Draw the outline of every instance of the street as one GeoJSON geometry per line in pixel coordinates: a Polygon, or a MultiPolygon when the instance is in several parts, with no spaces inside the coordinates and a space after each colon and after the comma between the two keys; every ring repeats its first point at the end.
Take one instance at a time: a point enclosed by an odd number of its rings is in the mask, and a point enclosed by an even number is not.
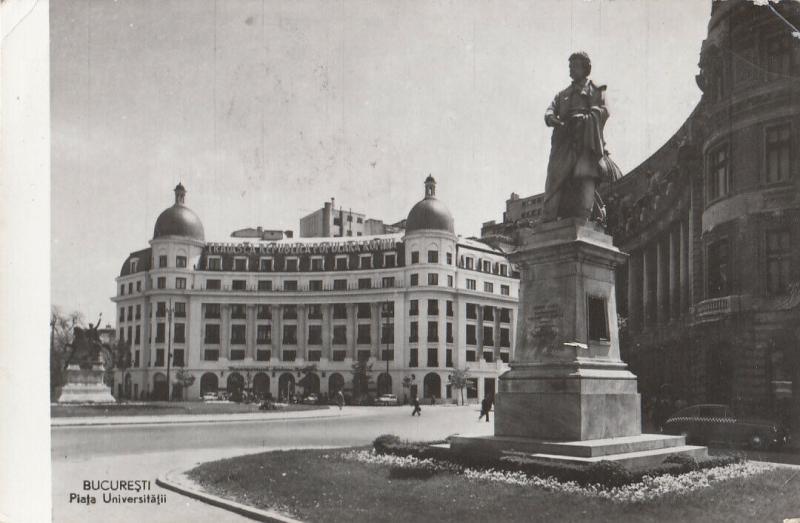
{"type": "MultiPolygon", "coordinates": [[[[365,445],[381,434],[390,433],[412,440],[428,440],[442,438],[454,433],[489,434],[493,432],[493,423],[478,422],[478,408],[474,406],[461,407],[427,406],[420,417],[410,417],[410,407],[347,407],[341,412],[336,408],[327,412],[334,417],[318,419],[295,419],[167,425],[147,425],[80,427],[55,427],[51,430],[52,442],[52,484],[53,522],[128,521],[168,522],[183,521],[243,521],[238,516],[160,488],[154,484],[158,476],[173,469],[197,463],[254,452],[292,448],[365,445]],[[84,491],[82,482],[91,480],[150,480],[152,487],[145,494],[166,494],[166,503],[161,505],[103,504],[101,491],[84,491]],[[96,496],[96,504],[86,505],[69,499],[71,494],[96,496]]],[[[124,495],[132,493],[111,492],[124,495]]]]}

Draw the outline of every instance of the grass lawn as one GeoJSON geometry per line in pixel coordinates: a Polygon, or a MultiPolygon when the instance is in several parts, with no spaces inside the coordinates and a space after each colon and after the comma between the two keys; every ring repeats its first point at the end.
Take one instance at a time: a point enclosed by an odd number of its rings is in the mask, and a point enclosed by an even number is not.
{"type": "Polygon", "coordinates": [[[623,504],[597,499],[479,480],[470,480],[458,475],[441,473],[427,479],[390,479],[388,466],[363,464],[341,458],[342,450],[303,450],[265,453],[206,463],[189,472],[189,476],[214,494],[249,505],[282,511],[305,521],[370,521],[589,521],[596,522],[641,521],[650,522],[683,521],[723,522],[740,521],[781,521],[785,518],[800,517],[800,471],[783,469],[772,471],[746,479],[729,480],[683,496],[669,495],[650,502],[623,504]]]}
{"type": "Polygon", "coordinates": [[[198,401],[155,402],[127,404],[123,403],[112,405],[51,405],[51,417],[81,417],[104,416],[137,416],[217,414],[229,414],[259,412],[265,414],[304,410],[327,409],[328,405],[310,405],[296,404],[269,411],[259,411],[258,404],[213,402],[207,403],[198,401]]]}

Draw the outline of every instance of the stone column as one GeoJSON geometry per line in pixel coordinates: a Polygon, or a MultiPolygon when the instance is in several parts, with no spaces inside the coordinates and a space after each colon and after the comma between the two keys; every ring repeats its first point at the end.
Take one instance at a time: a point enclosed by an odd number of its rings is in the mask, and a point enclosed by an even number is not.
{"type": "Polygon", "coordinates": [[[666,247],[664,238],[659,237],[656,241],[656,319],[659,325],[664,323],[667,317],[667,305],[668,297],[666,273],[667,265],[668,261],[666,247]]]}
{"type": "Polygon", "coordinates": [[[669,298],[670,312],[669,317],[676,320],[680,314],[680,298],[679,280],[680,236],[679,231],[673,226],[670,232],[669,237],[669,298]]]}
{"type": "Polygon", "coordinates": [[[627,281],[628,319],[630,331],[641,329],[642,307],[642,291],[641,287],[642,271],[642,251],[635,251],[630,253],[628,261],[628,274],[627,281]]]}
{"type": "Polygon", "coordinates": [[[307,354],[307,335],[308,337],[307,329],[308,322],[307,318],[308,312],[305,304],[299,304],[296,306],[297,314],[297,349],[296,358],[308,359],[307,354]]]}
{"type": "Polygon", "coordinates": [[[484,339],[483,338],[483,306],[479,304],[476,304],[476,313],[477,317],[476,324],[476,340],[477,344],[476,349],[478,352],[478,361],[482,360],[483,358],[484,339]]]}
{"type": "Polygon", "coordinates": [[[652,286],[651,269],[654,262],[651,247],[646,245],[642,249],[642,288],[643,318],[642,325],[643,329],[647,327],[651,324],[653,315],[653,306],[651,298],[651,288],[652,286]]]}
{"type": "Polygon", "coordinates": [[[272,357],[281,360],[282,338],[282,321],[283,305],[271,305],[272,325],[272,357]]]}
{"type": "Polygon", "coordinates": [[[245,358],[255,359],[256,341],[256,324],[255,320],[256,312],[256,304],[248,304],[246,307],[246,347],[245,358]]]}
{"type": "Polygon", "coordinates": [[[231,308],[229,304],[222,304],[221,309],[221,315],[222,317],[221,322],[220,345],[220,356],[226,359],[230,359],[230,353],[231,321],[230,317],[231,313],[231,308]]]}
{"type": "Polygon", "coordinates": [[[493,346],[494,360],[496,363],[500,358],[500,307],[493,307],[494,317],[494,324],[493,328],[494,334],[494,348],[493,346]]]}
{"type": "Polygon", "coordinates": [[[688,244],[689,240],[688,229],[688,222],[680,222],[680,243],[679,264],[680,296],[680,306],[679,313],[682,315],[687,313],[690,305],[689,300],[688,256],[688,244]]]}
{"type": "Polygon", "coordinates": [[[332,304],[321,304],[322,314],[322,325],[321,329],[322,333],[322,357],[332,359],[332,304]]]}

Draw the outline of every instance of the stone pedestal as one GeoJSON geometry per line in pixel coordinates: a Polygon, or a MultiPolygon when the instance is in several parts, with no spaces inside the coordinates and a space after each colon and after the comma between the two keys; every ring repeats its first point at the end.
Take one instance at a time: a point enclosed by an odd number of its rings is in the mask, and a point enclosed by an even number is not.
{"type": "Polygon", "coordinates": [[[517,324],[515,359],[510,364],[511,370],[501,376],[495,403],[495,437],[456,437],[452,445],[453,450],[494,451],[512,450],[531,453],[544,459],[584,462],[602,459],[618,460],[633,465],[657,463],[668,453],[687,452],[695,456],[706,455],[705,447],[687,447],[682,436],[641,435],[641,410],[636,378],[620,359],[615,294],[615,268],[626,260],[626,255],[613,246],[612,239],[597,225],[576,219],[566,219],[541,225],[521,238],[521,248],[510,257],[521,269],[519,316],[517,324]]]}
{"type": "Polygon", "coordinates": [[[95,365],[90,369],[82,369],[77,365],[69,365],[66,372],[66,382],[62,389],[57,403],[115,403],[116,399],[113,396],[109,387],[104,383],[103,378],[105,371],[101,365],[95,365]]]}

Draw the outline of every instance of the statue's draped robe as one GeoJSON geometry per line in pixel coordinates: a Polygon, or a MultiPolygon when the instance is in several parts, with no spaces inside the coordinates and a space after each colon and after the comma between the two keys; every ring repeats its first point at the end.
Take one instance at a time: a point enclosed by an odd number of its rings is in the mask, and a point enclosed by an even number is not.
{"type": "Polygon", "coordinates": [[[606,87],[596,85],[588,78],[582,86],[575,82],[557,95],[546,111],[545,117],[552,115],[557,116],[565,125],[554,127],[552,136],[545,191],[545,203],[558,191],[562,191],[572,178],[594,178],[598,180],[607,177],[615,178],[616,173],[607,173],[609,162],[604,153],[603,129],[608,116],[604,95],[606,87]],[[588,115],[585,120],[570,118],[576,114],[588,115]]]}

